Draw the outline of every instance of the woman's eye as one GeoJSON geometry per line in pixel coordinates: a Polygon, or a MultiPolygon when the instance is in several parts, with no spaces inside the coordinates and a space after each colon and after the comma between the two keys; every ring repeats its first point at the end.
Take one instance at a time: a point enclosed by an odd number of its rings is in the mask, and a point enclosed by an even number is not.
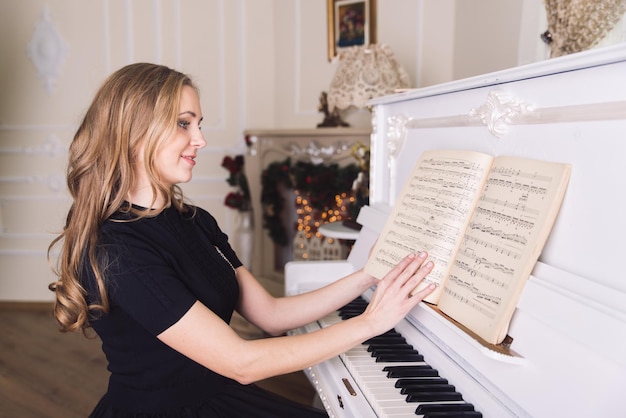
{"type": "Polygon", "coordinates": [[[178,126],[184,129],[187,129],[190,124],[190,122],[182,120],[179,120],[178,122],[178,126]]]}

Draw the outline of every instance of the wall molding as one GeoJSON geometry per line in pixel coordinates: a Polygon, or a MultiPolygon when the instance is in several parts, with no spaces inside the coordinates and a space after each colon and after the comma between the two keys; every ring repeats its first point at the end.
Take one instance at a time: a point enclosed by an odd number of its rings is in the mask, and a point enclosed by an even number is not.
{"type": "Polygon", "coordinates": [[[300,105],[302,98],[302,93],[301,89],[302,83],[302,26],[302,0],[296,0],[294,8],[294,57],[295,61],[294,90],[294,113],[301,116],[312,116],[321,114],[316,107],[309,109],[302,109],[300,105]]]}
{"type": "MultiPolygon", "coordinates": [[[[36,184],[40,184],[46,186],[51,192],[58,193],[65,191],[66,187],[66,180],[65,175],[51,173],[51,174],[24,176],[0,176],[0,183],[36,184]]],[[[9,196],[5,195],[0,198],[0,200],[6,200],[9,196]]]]}
{"type": "Polygon", "coordinates": [[[36,23],[34,32],[27,47],[27,53],[39,75],[48,94],[52,94],[57,83],[57,79],[61,74],[61,70],[69,49],[66,43],[61,36],[52,20],[49,7],[45,5],[41,13],[41,19],[36,23]]]}
{"type": "Polygon", "coordinates": [[[66,143],[59,139],[57,135],[53,134],[49,134],[43,142],[34,146],[3,147],[0,147],[0,154],[42,155],[54,158],[65,155],[67,154],[68,146],[66,143]]]}

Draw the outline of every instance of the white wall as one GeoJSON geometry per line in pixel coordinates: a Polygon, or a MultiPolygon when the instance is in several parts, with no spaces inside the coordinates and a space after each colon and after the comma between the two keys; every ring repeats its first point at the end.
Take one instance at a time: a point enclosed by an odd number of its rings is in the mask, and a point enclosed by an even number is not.
{"type": "MultiPolygon", "coordinates": [[[[517,64],[517,49],[521,23],[520,19],[522,6],[522,1],[480,0],[465,0],[457,2],[456,9],[454,48],[454,68],[453,79],[459,79],[490,72],[496,69],[502,69],[512,67],[517,64]]],[[[538,32],[535,38],[539,38],[538,32]]]]}
{"type": "MultiPolygon", "coordinates": [[[[199,156],[193,181],[184,187],[193,201],[212,212],[227,232],[231,229],[233,213],[221,204],[228,189],[220,163],[224,154],[243,152],[243,129],[314,127],[323,117],[317,110],[319,93],[328,88],[336,64],[327,62],[326,1],[320,0],[2,0],[0,9],[0,300],[52,300],[46,285],[54,279],[45,260],[47,244],[61,227],[69,202],[64,183],[66,150],[81,116],[104,77],[121,66],[136,61],[152,61],[168,65],[190,74],[201,88],[201,100],[205,121],[202,126],[209,144],[199,156]],[[29,48],[43,63],[47,78],[41,75],[29,54],[29,48]],[[47,36],[36,38],[37,27],[50,28],[47,36]],[[56,35],[62,41],[58,44],[51,42],[56,35]]],[[[507,31],[506,36],[494,38],[513,42],[520,25],[518,12],[523,1],[473,0],[378,0],[378,40],[392,46],[400,62],[406,67],[415,86],[423,86],[517,65],[517,44],[486,47],[485,43],[494,41],[493,31],[507,31]],[[494,27],[488,28],[483,22],[492,22],[494,27]]]]}
{"type": "MultiPolygon", "coordinates": [[[[0,3],[0,83],[2,90],[0,97],[0,300],[48,300],[53,297],[46,287],[53,278],[45,258],[48,243],[61,228],[70,203],[64,181],[67,148],[83,113],[104,77],[125,64],[138,61],[152,61],[175,67],[191,75],[200,87],[204,119],[203,128],[210,145],[200,153],[193,182],[185,187],[193,200],[213,213],[225,224],[229,224],[230,211],[221,203],[229,187],[224,180],[226,172],[220,165],[223,155],[242,147],[241,131],[249,123],[245,119],[248,103],[260,103],[256,88],[247,96],[246,86],[257,83],[268,88],[258,94],[269,94],[273,89],[273,57],[265,62],[255,56],[273,50],[273,33],[272,29],[273,1],[192,0],[178,1],[141,0],[123,1],[11,0],[0,3]],[[48,29],[41,37],[36,36],[38,29],[48,29]],[[246,60],[254,61],[255,67],[247,68],[246,60]],[[34,62],[44,63],[40,70],[34,62]]],[[[262,106],[268,118],[273,116],[273,108],[262,106]]]]}

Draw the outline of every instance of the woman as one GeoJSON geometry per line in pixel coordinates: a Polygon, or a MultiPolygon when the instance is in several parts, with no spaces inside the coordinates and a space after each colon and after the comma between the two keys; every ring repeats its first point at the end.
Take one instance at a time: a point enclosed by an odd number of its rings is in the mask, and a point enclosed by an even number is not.
{"type": "Polygon", "coordinates": [[[108,390],[92,413],[92,417],[135,417],[326,416],[322,411],[293,403],[263,391],[250,383],[269,377],[300,370],[332,357],[393,327],[433,289],[429,288],[410,298],[410,291],[432,270],[432,263],[423,264],[426,254],[406,257],[380,283],[360,270],[322,289],[310,293],[287,298],[273,298],[241,263],[214,219],[208,212],[184,202],[179,184],[190,181],[198,150],[207,145],[200,128],[202,116],[197,92],[189,77],[163,66],[141,63],[128,65],[110,76],[98,91],[70,145],[67,181],[73,200],[63,232],[50,246],[62,245],[57,271],[58,280],[49,286],[56,294],[55,314],[62,331],[85,331],[92,326],[101,339],[111,373],[108,390]],[[377,282],[378,287],[364,314],[312,334],[247,341],[239,337],[229,325],[233,310],[274,337],[315,320],[351,301],[377,282]]]}

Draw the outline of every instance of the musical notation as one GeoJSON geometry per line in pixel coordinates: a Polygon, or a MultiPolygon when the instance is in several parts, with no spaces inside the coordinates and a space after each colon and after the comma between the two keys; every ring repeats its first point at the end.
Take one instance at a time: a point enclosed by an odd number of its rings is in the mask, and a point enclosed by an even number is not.
{"type": "Polygon", "coordinates": [[[538,255],[538,242],[545,242],[546,216],[554,216],[555,192],[569,173],[563,165],[506,157],[493,158],[481,153],[442,150],[425,152],[414,168],[403,187],[366,267],[366,271],[380,278],[410,252],[428,251],[429,257],[436,265],[425,282],[433,282],[442,285],[425,300],[438,304],[442,311],[475,330],[481,329],[492,341],[500,335],[495,318],[502,318],[503,309],[510,307],[538,255]]]}
{"type": "Polygon", "coordinates": [[[503,224],[507,225],[512,228],[517,229],[525,229],[529,230],[533,228],[535,224],[534,222],[518,218],[495,210],[491,210],[483,207],[479,207],[475,209],[475,214],[482,215],[492,221],[498,224],[503,224]]]}
{"type": "Polygon", "coordinates": [[[525,179],[532,180],[547,184],[552,183],[554,179],[554,177],[547,175],[541,174],[536,171],[530,172],[523,171],[518,168],[514,168],[503,166],[494,166],[491,171],[492,175],[499,175],[502,177],[514,177],[518,179],[525,179]]]}
{"type": "Polygon", "coordinates": [[[405,185],[392,216],[393,228],[380,236],[385,248],[376,253],[375,261],[385,267],[393,266],[403,257],[410,252],[428,251],[429,257],[435,264],[435,268],[428,277],[427,282],[439,282],[447,276],[452,257],[463,234],[467,219],[485,175],[485,166],[472,161],[460,159],[436,159],[432,158],[422,161],[405,185]]]}
{"type": "Polygon", "coordinates": [[[446,296],[475,314],[485,318],[493,318],[514,291],[520,277],[520,272],[528,267],[527,259],[535,243],[546,212],[546,197],[553,188],[554,177],[518,167],[499,166],[497,162],[492,169],[466,229],[448,278],[445,292],[446,296]]]}
{"type": "Polygon", "coordinates": [[[458,277],[450,275],[449,281],[457,284],[457,287],[465,289],[465,292],[459,292],[447,287],[444,289],[444,293],[470,308],[475,312],[480,314],[484,317],[491,319],[495,318],[496,314],[495,310],[486,303],[497,305],[500,305],[500,298],[493,295],[484,294],[480,292],[469,283],[460,281],[458,277]]]}
{"type": "Polygon", "coordinates": [[[526,245],[528,241],[527,237],[517,233],[507,233],[500,229],[485,225],[481,223],[472,222],[469,226],[469,231],[476,230],[486,233],[503,241],[508,242],[515,244],[526,245]]]}
{"type": "Polygon", "coordinates": [[[483,167],[482,163],[464,158],[426,158],[422,161],[425,167],[444,167],[445,171],[449,171],[453,169],[462,170],[467,170],[467,172],[475,173],[480,171],[483,167]]]}
{"type": "Polygon", "coordinates": [[[538,195],[547,195],[547,189],[545,188],[523,183],[508,181],[510,180],[498,179],[490,179],[487,183],[488,186],[494,186],[512,190],[517,190],[538,195]]]}
{"type": "Polygon", "coordinates": [[[483,204],[491,204],[497,207],[505,208],[514,210],[516,212],[521,212],[527,216],[536,217],[539,215],[539,212],[535,209],[528,207],[527,204],[529,198],[529,194],[524,194],[519,197],[517,202],[513,203],[506,200],[502,200],[497,198],[489,198],[483,194],[480,199],[483,204]]]}
{"type": "Polygon", "coordinates": [[[510,283],[510,280],[513,275],[514,270],[499,263],[490,263],[484,258],[479,258],[474,265],[471,265],[467,262],[457,259],[455,262],[455,266],[467,273],[468,277],[475,278],[479,278],[483,281],[494,285],[499,288],[507,289],[510,283]],[[508,280],[501,280],[498,276],[486,273],[487,269],[503,275],[508,276],[508,280]]]}

